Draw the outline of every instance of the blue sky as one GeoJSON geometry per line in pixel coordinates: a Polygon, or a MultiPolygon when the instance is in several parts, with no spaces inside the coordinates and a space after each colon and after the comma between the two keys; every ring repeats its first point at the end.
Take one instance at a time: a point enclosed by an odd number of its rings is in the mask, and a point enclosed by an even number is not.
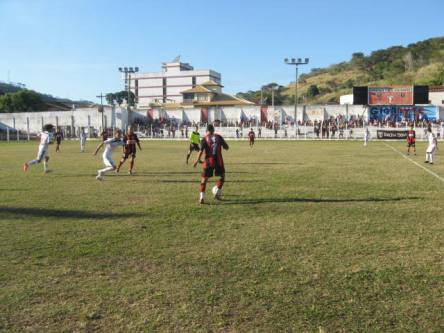
{"type": "Polygon", "coordinates": [[[304,1],[278,0],[271,1],[233,0],[206,1],[196,0],[129,0],[125,1],[99,0],[0,0],[0,80],[7,81],[9,72],[11,81],[25,83],[29,88],[62,97],[93,100],[97,94],[120,90],[124,86],[116,69],[120,66],[139,66],[142,71],[158,71],[161,63],[181,54],[183,61],[191,63],[196,68],[209,68],[221,72],[225,91],[233,93],[253,89],[270,82],[286,84],[293,80],[294,69],[283,64],[284,57],[310,57],[310,64],[301,71],[306,72],[315,67],[322,67],[350,59],[351,53],[359,51],[366,53],[394,45],[404,45],[428,38],[444,35],[443,15],[444,0],[373,0],[369,1],[333,0],[304,1]]]}

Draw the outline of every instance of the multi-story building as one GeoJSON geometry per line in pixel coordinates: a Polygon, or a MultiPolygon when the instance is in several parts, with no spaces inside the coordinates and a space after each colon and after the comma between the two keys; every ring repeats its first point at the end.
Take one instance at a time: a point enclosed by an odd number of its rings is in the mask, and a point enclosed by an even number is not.
{"type": "Polygon", "coordinates": [[[188,63],[182,63],[179,57],[170,62],[162,63],[162,72],[135,73],[131,75],[131,89],[135,94],[137,103],[139,108],[149,107],[152,104],[182,103],[182,92],[195,87],[200,84],[211,81],[221,85],[221,74],[215,71],[206,69],[196,70],[188,63]]]}

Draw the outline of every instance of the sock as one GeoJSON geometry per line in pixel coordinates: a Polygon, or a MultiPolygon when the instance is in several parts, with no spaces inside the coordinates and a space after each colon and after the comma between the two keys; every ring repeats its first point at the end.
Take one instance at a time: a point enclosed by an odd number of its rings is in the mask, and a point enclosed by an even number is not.
{"type": "Polygon", "coordinates": [[[429,156],[429,163],[433,163],[433,153],[430,153],[429,156]]]}
{"type": "Polygon", "coordinates": [[[204,199],[204,192],[200,192],[199,198],[200,200],[204,199]]]}
{"type": "Polygon", "coordinates": [[[134,161],[132,161],[131,160],[130,165],[129,171],[132,171],[134,165],[134,161]]]}
{"type": "Polygon", "coordinates": [[[200,192],[203,193],[205,192],[206,188],[206,183],[201,183],[200,186],[200,192]]]}
{"type": "Polygon", "coordinates": [[[44,170],[46,173],[48,170],[48,162],[46,161],[43,162],[44,170]]]}
{"type": "Polygon", "coordinates": [[[26,164],[28,164],[30,166],[34,164],[37,164],[38,162],[39,161],[35,159],[30,161],[26,164]]]}
{"type": "Polygon", "coordinates": [[[114,169],[114,167],[113,167],[109,166],[111,167],[107,167],[103,169],[98,170],[99,175],[103,175],[108,172],[111,171],[115,170],[114,169]]]}
{"type": "Polygon", "coordinates": [[[224,182],[224,178],[222,178],[218,180],[216,184],[216,185],[218,189],[222,189],[224,182]]]}

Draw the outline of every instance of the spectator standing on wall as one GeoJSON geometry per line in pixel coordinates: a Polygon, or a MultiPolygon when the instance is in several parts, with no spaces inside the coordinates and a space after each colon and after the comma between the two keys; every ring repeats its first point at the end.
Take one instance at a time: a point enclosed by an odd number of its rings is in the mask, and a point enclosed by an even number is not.
{"type": "Polygon", "coordinates": [[[258,138],[261,138],[261,127],[259,127],[258,130],[258,138]]]}

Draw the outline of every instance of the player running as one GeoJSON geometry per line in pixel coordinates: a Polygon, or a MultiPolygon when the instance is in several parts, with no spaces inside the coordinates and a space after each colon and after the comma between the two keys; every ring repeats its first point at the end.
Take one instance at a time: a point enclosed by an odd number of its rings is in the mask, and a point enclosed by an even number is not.
{"type": "Polygon", "coordinates": [[[407,155],[410,155],[410,149],[412,146],[413,150],[415,156],[416,154],[416,133],[412,125],[410,128],[408,131],[407,136],[407,155]]]}
{"type": "Polygon", "coordinates": [[[131,175],[134,166],[134,162],[136,157],[136,143],[140,151],[141,149],[142,151],[138,137],[134,132],[130,125],[128,128],[128,133],[124,136],[123,140],[125,144],[123,148],[123,154],[118,166],[116,172],[119,172],[121,167],[128,158],[131,157],[129,169],[128,174],[131,175]]]}
{"type": "Polygon", "coordinates": [[[55,151],[58,152],[60,151],[60,145],[63,138],[63,134],[59,128],[58,128],[55,134],[54,135],[56,142],[56,147],[55,151]]]}
{"type": "Polygon", "coordinates": [[[103,162],[106,168],[98,170],[98,174],[96,177],[97,180],[102,180],[105,173],[115,170],[116,168],[114,161],[112,159],[112,154],[114,150],[117,146],[122,146],[125,144],[121,137],[121,131],[117,130],[115,133],[114,138],[111,138],[104,141],[99,145],[93,155],[97,155],[98,151],[100,150],[102,146],[106,146],[105,147],[102,157],[103,157],[103,162]]]}
{"type": "Polygon", "coordinates": [[[251,128],[249,133],[248,134],[249,140],[249,144],[250,148],[252,148],[254,144],[255,138],[255,133],[253,129],[254,128],[251,128]]]}
{"type": "Polygon", "coordinates": [[[197,159],[194,164],[194,168],[199,163],[203,163],[203,171],[201,177],[200,190],[199,203],[204,205],[204,197],[208,178],[212,177],[214,173],[217,177],[220,177],[216,184],[216,191],[213,192],[215,199],[220,200],[221,198],[221,192],[225,179],[225,170],[222,155],[222,148],[228,151],[229,147],[220,134],[215,134],[214,126],[210,124],[207,127],[207,131],[205,136],[201,141],[200,151],[197,159]],[[205,158],[204,162],[201,161],[201,157],[205,151],[205,158]]]}
{"type": "Polygon", "coordinates": [[[49,148],[49,144],[52,138],[53,124],[47,124],[43,126],[42,131],[38,135],[40,138],[40,142],[38,152],[36,159],[30,161],[23,164],[23,170],[26,172],[31,165],[39,163],[43,160],[43,164],[44,172],[47,173],[49,172],[48,165],[49,158],[48,154],[49,148]]]}
{"type": "Polygon", "coordinates": [[[196,126],[194,131],[192,132],[190,136],[190,140],[189,151],[186,157],[186,164],[188,164],[189,160],[190,157],[193,151],[199,151],[200,149],[199,145],[200,141],[200,135],[198,130],[198,126],[196,126]]]}
{"type": "Polygon", "coordinates": [[[427,133],[427,137],[429,144],[426,151],[426,159],[425,163],[433,164],[434,162],[434,157],[435,151],[438,149],[437,144],[438,146],[437,140],[435,136],[432,131],[432,127],[428,127],[427,133]]]}

